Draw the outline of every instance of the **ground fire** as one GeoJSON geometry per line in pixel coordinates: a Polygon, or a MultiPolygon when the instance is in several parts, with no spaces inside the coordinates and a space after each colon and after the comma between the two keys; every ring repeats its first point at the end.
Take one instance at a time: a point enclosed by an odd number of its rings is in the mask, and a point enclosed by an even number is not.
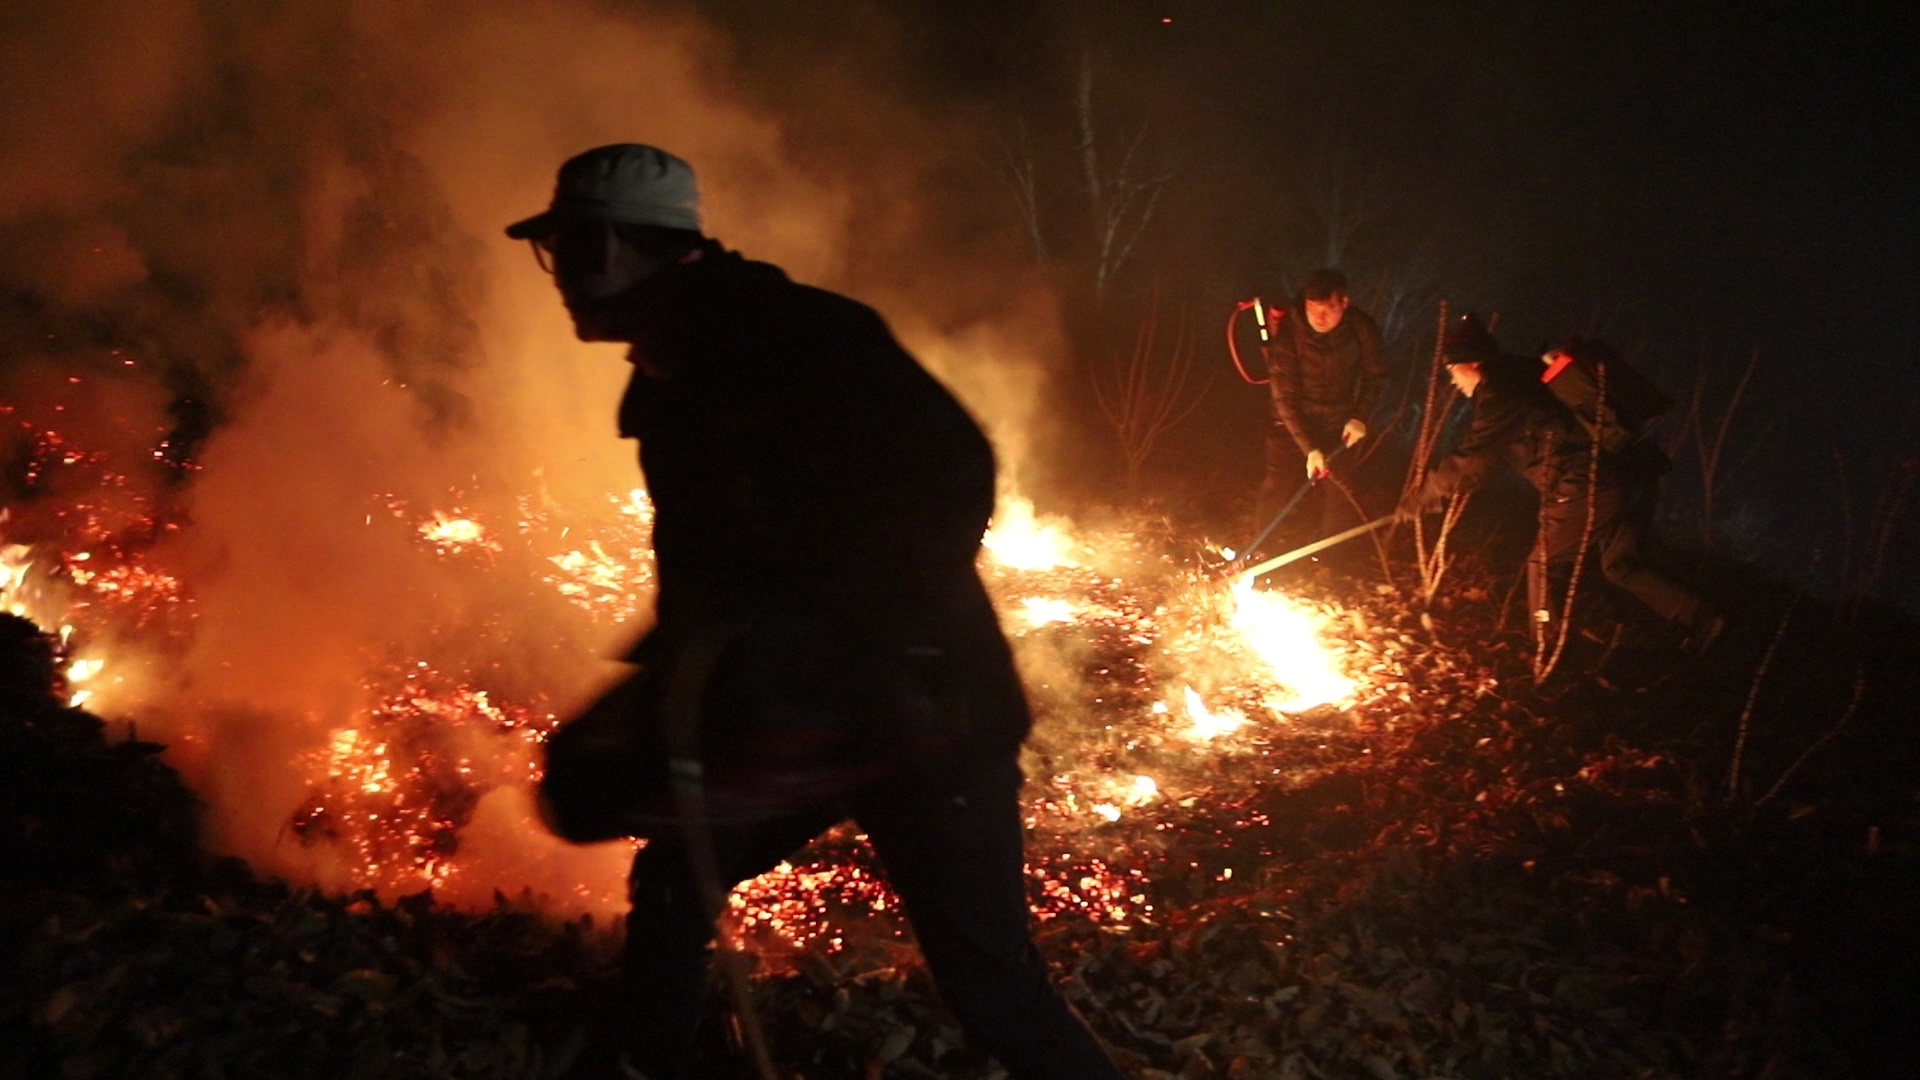
{"type": "MultiPolygon", "coordinates": [[[[1080,533],[1062,519],[1039,519],[1028,500],[1009,495],[985,539],[982,562],[1015,643],[1031,669],[1046,735],[1033,766],[1031,873],[1041,919],[1070,914],[1116,928],[1156,917],[1142,882],[1154,871],[1150,861],[1104,858],[1103,829],[1171,830],[1200,797],[1215,801],[1301,769],[1290,749],[1351,728],[1354,712],[1389,713],[1408,685],[1391,653],[1339,610],[1221,574],[1219,555],[1196,543],[1185,561],[1152,550],[1125,532],[1080,533]],[[1090,671],[1074,670],[1088,656],[1118,657],[1090,671]]],[[[364,693],[353,718],[300,759],[308,794],[286,821],[284,842],[310,848],[335,881],[392,898],[426,889],[446,891],[469,872],[461,837],[482,797],[497,788],[528,787],[538,776],[539,744],[558,721],[551,695],[516,700],[488,686],[488,671],[444,654],[432,660],[387,656],[357,676],[364,693]]],[[[114,642],[152,655],[182,648],[194,630],[192,584],[153,569],[126,536],[155,535],[154,521],[112,522],[83,496],[61,511],[60,529],[7,545],[0,567],[0,605],[61,633],[70,701],[139,724],[140,686],[117,678],[114,642]],[[95,686],[119,689],[96,700],[95,686]]],[[[388,518],[433,557],[476,575],[494,573],[509,551],[584,624],[617,625],[633,618],[651,590],[650,503],[640,489],[608,496],[597,514],[563,522],[516,494],[514,519],[496,522],[465,502],[434,508],[369,492],[367,522],[388,518]]],[[[834,835],[819,844],[816,858],[740,886],[733,900],[735,930],[776,953],[845,934],[847,912],[883,919],[893,905],[857,835],[834,835]]],[[[49,469],[89,468],[101,487],[125,486],[113,464],[43,431],[49,469]]],[[[578,882],[551,900],[561,911],[617,908],[619,879],[578,882]]],[[[559,883],[495,881],[488,887],[557,889],[559,883]]]]}
{"type": "MultiPolygon", "coordinates": [[[[1009,497],[985,540],[983,564],[1039,719],[1025,759],[1029,894],[1043,947],[1081,1011],[1142,1075],[1595,1075],[1622,1061],[1678,1076],[1730,1046],[1768,1045],[1763,1017],[1799,979],[1846,1003],[1860,974],[1884,963],[1839,929],[1869,918],[1881,937],[1903,932],[1873,901],[1911,833],[1886,811],[1906,746],[1884,722],[1910,663],[1835,683],[1832,649],[1849,631],[1786,600],[1796,646],[1773,653],[1763,632],[1737,642],[1726,668],[1654,669],[1637,687],[1621,632],[1579,638],[1581,674],[1547,693],[1514,691],[1529,669],[1526,647],[1492,601],[1507,584],[1470,569],[1431,605],[1381,580],[1328,588],[1251,585],[1227,553],[1161,522],[1086,531],[1009,497]],[[1818,762],[1845,740],[1761,736],[1747,750],[1773,812],[1685,809],[1712,785],[1758,699],[1763,725],[1790,711],[1874,728],[1873,771],[1854,753],[1838,787],[1818,762]],[[1727,919],[1741,920],[1762,950],[1716,938],[1727,919]],[[1804,963],[1784,955],[1802,937],[1820,948],[1804,963]]],[[[194,870],[186,833],[95,837],[113,876],[148,862],[170,899],[85,901],[57,886],[21,975],[34,1011],[33,1045],[71,1062],[151,1059],[157,1032],[197,1032],[184,1009],[330,1031],[356,1047],[379,1010],[385,1039],[428,1062],[438,1045],[466,1045],[473,1075],[516,1075],[533,1039],[560,1055],[574,989],[608,977],[590,924],[559,917],[618,913],[627,845],[581,849],[594,859],[562,861],[523,805],[543,740],[567,708],[568,686],[530,680],[591,640],[620,641],[650,589],[650,503],[635,489],[576,499],[474,486],[431,499],[367,490],[352,515],[449,581],[517,582],[514,617],[449,620],[418,651],[364,650],[340,675],[353,697],[339,712],[246,714],[241,721],[302,730],[298,791],[276,804],[269,834],[293,885],[194,870]],[[538,610],[547,633],[527,641],[518,614],[538,610]],[[533,653],[517,670],[502,643],[533,653]]],[[[162,737],[188,766],[245,728],[195,727],[169,666],[206,628],[201,583],[162,559],[166,538],[186,524],[164,492],[127,481],[117,460],[27,427],[43,497],[17,504],[0,524],[0,610],[30,618],[51,635],[57,695],[113,719],[97,767],[133,770],[162,737]],[[168,695],[169,715],[147,718],[147,702],[168,695]]],[[[729,897],[724,942],[756,963],[755,1007],[799,1060],[988,1080],[991,1064],[965,1053],[915,967],[904,915],[856,828],[843,826],[729,897]]],[[[31,833],[115,807],[165,823],[188,813],[159,772],[137,771],[107,798],[53,769],[31,833]]],[[[65,849],[33,849],[46,881],[67,881],[65,849]]],[[[258,812],[229,789],[210,793],[213,814],[258,812]]]]}

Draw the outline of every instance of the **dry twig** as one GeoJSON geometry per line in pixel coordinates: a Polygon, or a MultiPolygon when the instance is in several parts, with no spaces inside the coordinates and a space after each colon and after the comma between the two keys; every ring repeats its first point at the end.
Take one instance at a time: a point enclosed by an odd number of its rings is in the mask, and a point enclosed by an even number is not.
{"type": "Polygon", "coordinates": [[[1786,633],[1799,597],[1797,593],[1784,612],[1780,623],[1755,673],[1739,719],[1738,730],[1727,783],[1729,797],[1737,797],[1745,747],[1749,737],[1751,722],[1760,687],[1786,633]]]}
{"type": "Polygon", "coordinates": [[[1816,752],[1828,743],[1849,723],[1856,713],[1863,697],[1866,684],[1864,664],[1857,668],[1849,703],[1836,724],[1811,745],[1807,747],[1756,802],[1756,808],[1769,802],[1804,763],[1816,752]]]}
{"type": "Polygon", "coordinates": [[[1688,406],[1688,428],[1691,433],[1700,472],[1702,506],[1701,539],[1705,547],[1712,548],[1717,496],[1726,481],[1721,469],[1728,431],[1758,363],[1758,348],[1750,353],[1749,361],[1736,384],[1730,399],[1710,432],[1702,411],[1708,383],[1708,370],[1703,364],[1688,406]]]}
{"type": "MultiPolygon", "coordinates": [[[[1342,497],[1344,497],[1355,514],[1357,520],[1364,522],[1370,520],[1369,515],[1347,483],[1330,471],[1324,479],[1331,482],[1342,497]]],[[[1392,583],[1392,568],[1389,550],[1379,530],[1368,533],[1381,567],[1383,578],[1388,583],[1392,583]]]]}

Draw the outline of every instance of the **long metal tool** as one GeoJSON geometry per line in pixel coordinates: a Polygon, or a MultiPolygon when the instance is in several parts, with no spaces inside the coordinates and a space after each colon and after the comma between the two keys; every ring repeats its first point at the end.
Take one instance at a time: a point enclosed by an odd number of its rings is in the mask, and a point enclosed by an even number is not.
{"type": "Polygon", "coordinates": [[[1271,558],[1247,568],[1241,575],[1250,579],[1354,538],[1371,532],[1392,523],[1396,519],[1392,513],[1372,521],[1271,558]]]}
{"type": "Polygon", "coordinates": [[[1292,511],[1305,495],[1319,481],[1315,479],[1304,482],[1279,512],[1262,531],[1259,536],[1242,550],[1249,553],[1254,552],[1292,511]]]}
{"type": "MultiPolygon", "coordinates": [[[[1260,546],[1295,508],[1309,490],[1317,486],[1328,474],[1324,472],[1321,476],[1310,478],[1296,489],[1295,493],[1255,539],[1242,550],[1249,553],[1257,551],[1260,546]]],[[[1327,458],[1328,466],[1348,448],[1344,445],[1336,448],[1327,458]]]]}

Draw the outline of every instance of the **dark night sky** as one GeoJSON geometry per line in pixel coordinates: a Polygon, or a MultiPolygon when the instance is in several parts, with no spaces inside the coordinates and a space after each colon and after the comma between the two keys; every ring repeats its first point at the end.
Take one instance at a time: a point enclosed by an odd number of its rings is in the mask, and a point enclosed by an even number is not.
{"type": "MultiPolygon", "coordinates": [[[[762,156],[865,209],[828,283],[950,329],[993,318],[993,306],[1051,273],[1083,361],[1112,342],[1090,343],[1089,322],[1124,341],[1149,296],[1169,297],[1189,317],[1213,381],[1202,415],[1170,438],[1161,459],[1196,488],[1256,484],[1265,395],[1236,379],[1218,342],[1233,301],[1282,288],[1330,258],[1349,272],[1361,303],[1395,317],[1397,362],[1416,364],[1435,300],[1499,315],[1502,340],[1518,352],[1575,332],[1601,332],[1679,394],[1704,370],[1722,401],[1753,349],[1761,360],[1731,437],[1746,462],[1735,501],[1809,549],[1834,515],[1835,451],[1851,462],[1858,503],[1899,447],[1920,448],[1920,208],[1920,100],[1900,63],[1919,50],[1914,18],[1887,5],[1739,2],[1573,4],[1530,0],[1304,2],[1300,0],[606,0],[536,7],[482,1],[390,10],[330,0],[263,8],[233,0],[148,7],[108,3],[12,16],[21,32],[0,38],[14,109],[0,116],[0,196],[11,178],[23,213],[0,248],[0,299],[13,298],[20,349],[97,324],[185,357],[188,392],[215,396],[244,352],[232,332],[277,303],[327,301],[301,284],[310,196],[337,152],[413,210],[415,231],[374,230],[351,300],[407,323],[457,358],[478,340],[445,340],[448,297],[478,296],[487,270],[472,236],[445,243],[435,178],[404,170],[406,137],[435,109],[480,94],[447,25],[461,16],[524,28],[496,46],[518,62],[626,28],[675,48],[680,13],[704,24],[683,58],[713,84],[681,91],[670,63],[654,89],[739,104],[778,133],[762,156]],[[1102,305],[1089,304],[1087,214],[1073,142],[1074,86],[1088,63],[1106,162],[1139,130],[1142,168],[1172,176],[1136,254],[1102,305]],[[68,312],[39,248],[83,253],[124,232],[130,266],[159,268],[125,290],[122,308],[68,312]],[[1055,264],[1036,272],[1013,191],[998,174],[1014,130],[1032,135],[1055,264]],[[388,300],[422,260],[443,259],[451,286],[411,307],[388,300]],[[1365,208],[1333,255],[1324,205],[1365,208]],[[237,250],[218,231],[182,225],[217,221],[247,242],[237,250]]],[[[531,118],[464,138],[506,144],[620,102],[549,101],[599,84],[504,62],[528,81],[502,96],[531,118]]],[[[1061,372],[1048,403],[1064,413],[1090,397],[1083,373],[1061,372]]],[[[605,62],[645,93],[648,57],[623,53],[605,62]]],[[[1070,454],[1107,438],[1097,426],[1059,443],[1070,454]]],[[[636,114],[635,137],[674,125],[636,114]]]]}
{"type": "Polygon", "coordinates": [[[1708,335],[1792,354],[1852,354],[1851,364],[1893,375],[1920,323],[1919,215],[1916,210],[1917,97],[1896,66],[1916,42],[1903,22],[1754,4],[1579,5],[1497,2],[1469,5],[1366,4],[1345,6],[1199,5],[1175,16],[1178,59],[1155,94],[1198,85],[1201,107],[1228,122],[1209,147],[1228,201],[1239,202],[1269,178],[1277,189],[1331,127],[1344,123],[1357,171],[1390,191],[1404,184],[1402,234],[1428,229],[1454,248],[1474,247],[1471,277],[1451,283],[1457,301],[1501,307],[1524,329],[1547,336],[1586,319],[1594,308],[1635,307],[1658,339],[1708,335]],[[1308,103],[1299,116],[1276,120],[1290,101],[1308,103]]]}
{"type": "MultiPolygon", "coordinates": [[[[1744,481],[1762,511],[1808,536],[1833,509],[1806,496],[1832,487],[1834,446],[1862,461],[1885,461],[1920,391],[1920,209],[1920,97],[1902,69],[1918,42],[1910,15],[1839,5],[1704,2],[1585,5],[1531,2],[1305,4],[1222,0],[1049,5],[929,0],[916,5],[830,4],[808,32],[764,33],[787,23],[775,5],[701,4],[739,32],[747,65],[777,83],[814,62],[850,62],[883,42],[899,59],[887,78],[930,104],[1039,118],[1066,102],[1081,52],[1099,56],[1104,108],[1166,134],[1180,171],[1149,256],[1152,276],[1184,280],[1199,309],[1211,310],[1312,267],[1314,226],[1298,211],[1337,147],[1345,151],[1345,176],[1379,208],[1343,259],[1361,294],[1418,258],[1433,266],[1434,289],[1458,307],[1500,311],[1506,344],[1524,351],[1571,332],[1596,330],[1623,346],[1644,345],[1643,362],[1674,389],[1686,389],[1702,361],[1729,387],[1753,348],[1761,360],[1735,433],[1757,448],[1744,481]]],[[[1257,453],[1258,395],[1234,384],[1213,394],[1248,432],[1241,451],[1257,453]]]]}
{"type": "Polygon", "coordinates": [[[1540,2],[1293,4],[1236,0],[1050,5],[930,0],[918,5],[825,4],[810,33],[794,33],[783,4],[699,4],[741,33],[743,56],[777,83],[811,62],[842,62],[866,42],[898,46],[896,78],[911,94],[991,108],[1064,99],[1079,50],[1090,41],[1108,61],[1117,111],[1154,118],[1158,130],[1177,132],[1186,217],[1169,223],[1168,258],[1226,275],[1267,265],[1256,221],[1274,216],[1308,161],[1344,129],[1352,174],[1386,193],[1399,240],[1441,239],[1473,276],[1450,284],[1459,301],[1499,306],[1528,332],[1551,336],[1601,310],[1635,309],[1670,349],[1703,333],[1792,355],[1848,355],[1846,369],[1906,378],[1908,344],[1920,329],[1919,95],[1900,67],[1919,42],[1911,16],[1812,4],[1735,3],[1578,5],[1540,2]]]}

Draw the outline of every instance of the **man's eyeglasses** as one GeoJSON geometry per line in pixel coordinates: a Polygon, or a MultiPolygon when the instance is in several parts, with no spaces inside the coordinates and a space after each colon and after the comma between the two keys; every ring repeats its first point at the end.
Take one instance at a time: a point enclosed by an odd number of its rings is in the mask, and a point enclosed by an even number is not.
{"type": "Polygon", "coordinates": [[[554,250],[554,235],[532,238],[530,242],[536,261],[542,270],[550,275],[554,274],[557,261],[554,250]]]}
{"type": "Polygon", "coordinates": [[[561,225],[548,234],[530,240],[537,263],[549,274],[555,274],[563,261],[575,270],[588,271],[597,268],[606,256],[606,226],[604,222],[592,221],[588,222],[571,222],[561,225]]]}

